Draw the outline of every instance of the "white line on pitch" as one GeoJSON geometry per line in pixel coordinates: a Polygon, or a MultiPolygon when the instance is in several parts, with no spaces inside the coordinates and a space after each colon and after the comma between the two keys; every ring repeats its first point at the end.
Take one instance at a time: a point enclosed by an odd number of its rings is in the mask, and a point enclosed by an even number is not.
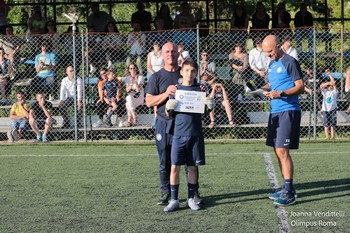
{"type": "MultiPolygon", "coordinates": [[[[156,156],[156,151],[155,153],[149,154],[132,154],[134,153],[126,154],[33,154],[11,155],[7,154],[3,155],[0,155],[0,157],[95,157],[133,157],[152,156],[156,156]]],[[[267,152],[233,152],[235,153],[229,152],[226,153],[224,152],[220,153],[206,153],[206,156],[212,156],[233,155],[260,155],[263,153],[269,153],[267,152]]],[[[349,152],[336,152],[332,151],[334,152],[294,152],[293,155],[307,155],[326,154],[349,154],[349,152]]]]}
{"type": "MultiPolygon", "coordinates": [[[[267,174],[271,185],[273,189],[275,189],[279,187],[274,168],[272,162],[270,153],[264,153],[264,157],[267,174]]],[[[279,227],[279,231],[285,233],[291,232],[289,228],[288,219],[288,215],[284,207],[283,207],[277,206],[279,207],[276,207],[278,222],[279,227]]]]}

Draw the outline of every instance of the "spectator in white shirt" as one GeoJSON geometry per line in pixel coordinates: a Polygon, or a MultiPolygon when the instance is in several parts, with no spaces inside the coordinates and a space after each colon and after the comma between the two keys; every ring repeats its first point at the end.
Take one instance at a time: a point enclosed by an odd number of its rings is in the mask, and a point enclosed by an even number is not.
{"type": "Polygon", "coordinates": [[[287,35],[285,36],[284,36],[282,40],[282,44],[281,49],[287,54],[291,56],[297,60],[298,60],[298,54],[296,49],[292,47],[291,42],[291,38],[287,35]]]}
{"type": "Polygon", "coordinates": [[[178,60],[178,64],[181,68],[183,62],[186,60],[191,60],[191,58],[189,52],[184,49],[185,46],[183,42],[181,41],[177,44],[178,48],[178,51],[179,55],[178,60]]]}
{"type": "Polygon", "coordinates": [[[249,51],[249,64],[252,70],[253,70],[252,74],[252,78],[256,87],[260,87],[264,85],[267,80],[267,70],[269,62],[267,57],[262,49],[262,39],[258,37],[254,39],[254,43],[256,47],[249,51]]]}
{"type": "Polygon", "coordinates": [[[73,66],[67,66],[66,71],[67,77],[63,78],[61,82],[60,97],[60,102],[58,107],[61,115],[63,118],[63,128],[69,128],[71,127],[67,111],[67,107],[74,106],[74,97],[76,96],[78,115],[77,117],[78,121],[78,127],[82,127],[81,121],[82,99],[82,91],[83,85],[82,80],[80,77],[76,77],[76,82],[74,79],[74,70],[73,66]]]}

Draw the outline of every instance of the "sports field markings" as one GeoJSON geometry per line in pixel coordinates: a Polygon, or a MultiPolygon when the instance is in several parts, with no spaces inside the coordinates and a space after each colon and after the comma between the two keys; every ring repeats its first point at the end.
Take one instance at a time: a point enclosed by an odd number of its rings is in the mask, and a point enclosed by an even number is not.
{"type": "MultiPolygon", "coordinates": [[[[8,154],[0,155],[0,157],[133,157],[152,156],[156,156],[156,151],[155,153],[147,154],[136,154],[132,153],[128,154],[116,154],[118,153],[112,154],[32,154],[12,155],[8,154]]],[[[269,153],[267,152],[228,152],[218,153],[214,152],[216,153],[206,153],[206,156],[211,156],[232,155],[260,155],[263,153],[269,153]]],[[[349,152],[337,152],[334,151],[330,152],[293,152],[293,155],[307,155],[326,154],[330,154],[330,153],[335,155],[338,154],[349,154],[349,152]]]]}
{"type": "MultiPolygon", "coordinates": [[[[264,153],[264,157],[266,169],[269,180],[273,190],[280,187],[277,180],[276,175],[272,162],[270,153],[264,153]]],[[[291,232],[289,227],[288,220],[288,215],[284,207],[282,207],[278,206],[277,208],[276,206],[277,217],[278,219],[279,231],[285,233],[291,232]]]]}

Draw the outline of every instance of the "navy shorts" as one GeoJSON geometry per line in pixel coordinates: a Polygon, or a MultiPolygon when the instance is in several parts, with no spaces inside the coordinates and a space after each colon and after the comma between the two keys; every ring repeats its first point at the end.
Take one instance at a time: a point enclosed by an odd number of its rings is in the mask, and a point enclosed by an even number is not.
{"type": "Polygon", "coordinates": [[[267,138],[266,145],[276,148],[280,148],[297,149],[299,148],[300,135],[300,131],[301,111],[287,111],[276,113],[271,113],[269,117],[268,128],[268,133],[267,138]]]}
{"type": "Polygon", "coordinates": [[[336,110],[332,110],[334,111],[327,111],[322,113],[323,119],[323,126],[326,127],[330,126],[334,127],[336,126],[337,118],[337,114],[336,110]]]}
{"type": "Polygon", "coordinates": [[[173,139],[171,154],[171,164],[174,165],[182,165],[186,164],[188,166],[198,166],[205,165],[205,156],[204,141],[204,137],[190,136],[175,136],[174,134],[173,139]]]}

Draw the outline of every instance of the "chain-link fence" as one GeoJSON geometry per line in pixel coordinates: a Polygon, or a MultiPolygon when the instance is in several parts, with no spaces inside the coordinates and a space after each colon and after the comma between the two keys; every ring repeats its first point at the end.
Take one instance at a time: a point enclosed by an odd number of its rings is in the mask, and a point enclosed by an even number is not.
{"type": "MultiPolygon", "coordinates": [[[[2,139],[7,140],[5,133],[10,130],[11,122],[9,118],[11,106],[16,102],[16,93],[20,90],[26,94],[27,101],[34,104],[37,92],[45,94],[46,100],[52,104],[52,126],[49,133],[50,141],[65,140],[93,140],[108,139],[112,140],[135,139],[153,140],[154,109],[146,106],[144,102],[144,88],[152,72],[159,69],[159,59],[158,47],[168,41],[172,41],[183,47],[181,53],[183,59],[192,59],[198,62],[203,72],[198,77],[198,81],[208,84],[209,92],[215,91],[216,107],[214,115],[203,116],[203,123],[206,139],[253,139],[265,137],[269,110],[269,102],[266,98],[247,94],[249,87],[258,87],[266,82],[267,59],[256,47],[266,34],[273,33],[278,35],[287,52],[298,60],[302,69],[307,90],[300,98],[302,113],[301,125],[303,138],[324,138],[321,109],[322,95],[319,86],[330,79],[325,73],[326,68],[331,70],[336,81],[338,92],[338,99],[336,135],[340,138],[349,136],[350,117],[347,112],[349,105],[346,94],[343,74],[350,63],[350,32],[339,29],[304,28],[292,31],[243,31],[201,29],[166,31],[149,33],[133,32],[126,34],[95,34],[91,33],[33,36],[4,36],[0,41],[9,63],[8,71],[2,66],[2,72],[10,75],[1,83],[3,96],[0,111],[2,139]],[[102,84],[104,79],[112,78],[114,72],[117,86],[102,84]],[[75,66],[75,78],[80,81],[74,82],[74,75],[69,73],[75,66]],[[66,76],[72,76],[72,81],[63,81],[66,76]],[[75,89],[79,90],[74,94],[75,89]]],[[[36,138],[30,126],[24,137],[28,139],[36,138]]]]}

